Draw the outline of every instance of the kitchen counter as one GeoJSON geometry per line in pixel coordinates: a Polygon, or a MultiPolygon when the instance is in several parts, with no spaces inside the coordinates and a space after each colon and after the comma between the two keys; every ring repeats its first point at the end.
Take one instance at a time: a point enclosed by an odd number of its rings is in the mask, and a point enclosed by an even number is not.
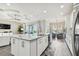
{"type": "Polygon", "coordinates": [[[45,36],[49,36],[46,34],[47,35],[36,36],[25,34],[15,34],[10,37],[13,37],[25,40],[35,40],[45,36]]]}

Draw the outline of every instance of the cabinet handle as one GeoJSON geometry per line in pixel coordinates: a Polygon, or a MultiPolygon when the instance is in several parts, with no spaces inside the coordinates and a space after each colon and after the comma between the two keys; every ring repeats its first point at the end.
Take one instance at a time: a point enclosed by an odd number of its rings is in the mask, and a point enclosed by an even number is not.
{"type": "Polygon", "coordinates": [[[13,39],[13,44],[15,44],[15,39],[13,39]]]}
{"type": "Polygon", "coordinates": [[[24,49],[24,41],[22,41],[22,46],[24,49]]]}

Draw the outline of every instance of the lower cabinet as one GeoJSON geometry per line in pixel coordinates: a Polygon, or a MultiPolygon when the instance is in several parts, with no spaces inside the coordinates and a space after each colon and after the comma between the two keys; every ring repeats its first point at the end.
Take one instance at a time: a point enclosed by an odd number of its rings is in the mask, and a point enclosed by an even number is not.
{"type": "Polygon", "coordinates": [[[36,41],[34,39],[33,41],[23,40],[16,38],[11,38],[11,54],[17,56],[36,56],[36,41]]]}
{"type": "Polygon", "coordinates": [[[46,37],[43,37],[37,40],[37,44],[38,42],[37,47],[37,54],[38,56],[42,54],[44,52],[48,45],[48,36],[44,36],[46,37]]]}
{"type": "Polygon", "coordinates": [[[37,46],[37,54],[38,56],[42,54],[43,50],[43,39],[41,38],[37,40],[38,45],[37,46]]]}
{"type": "Polygon", "coordinates": [[[29,41],[21,40],[20,39],[19,46],[19,56],[29,56],[30,54],[30,45],[29,41]]]}
{"type": "Polygon", "coordinates": [[[43,43],[45,44],[43,44],[44,48],[43,47],[44,51],[47,47],[48,45],[48,36],[44,36],[46,37],[43,37],[43,41],[44,39],[43,43]]]}
{"type": "Polygon", "coordinates": [[[15,38],[11,38],[11,54],[17,56],[19,56],[19,39],[15,38]]]}
{"type": "Polygon", "coordinates": [[[0,37],[0,46],[2,46],[9,45],[10,41],[10,37],[2,36],[4,37],[0,37]]]}
{"type": "Polygon", "coordinates": [[[11,38],[11,54],[17,56],[40,56],[44,51],[48,45],[48,36],[44,37],[42,37],[38,39],[30,40],[25,40],[18,38],[11,38]]]}
{"type": "Polygon", "coordinates": [[[31,40],[30,43],[30,51],[31,55],[30,53],[31,56],[36,56],[37,54],[37,41],[35,40],[31,40]]]}

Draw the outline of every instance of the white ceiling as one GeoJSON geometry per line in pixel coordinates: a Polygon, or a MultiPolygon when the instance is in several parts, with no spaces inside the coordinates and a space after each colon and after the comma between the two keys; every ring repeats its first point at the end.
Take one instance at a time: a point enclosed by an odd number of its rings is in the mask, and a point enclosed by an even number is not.
{"type": "Polygon", "coordinates": [[[72,9],[72,4],[70,3],[16,3],[12,4],[9,6],[8,6],[4,3],[5,4],[0,4],[0,8],[2,8],[7,9],[5,8],[15,9],[19,10],[29,18],[32,20],[46,19],[60,18],[62,18],[62,16],[66,16],[67,14],[71,13],[72,9]],[[59,7],[62,5],[64,5],[64,7],[62,8],[59,7]],[[63,15],[60,14],[63,13],[63,15]]]}

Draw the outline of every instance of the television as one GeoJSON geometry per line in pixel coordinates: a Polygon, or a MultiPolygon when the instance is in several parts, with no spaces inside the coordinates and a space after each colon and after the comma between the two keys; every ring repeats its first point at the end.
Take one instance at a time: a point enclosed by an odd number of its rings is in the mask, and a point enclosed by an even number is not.
{"type": "Polygon", "coordinates": [[[10,29],[11,25],[10,27],[10,24],[0,24],[0,29],[10,29]]]}

